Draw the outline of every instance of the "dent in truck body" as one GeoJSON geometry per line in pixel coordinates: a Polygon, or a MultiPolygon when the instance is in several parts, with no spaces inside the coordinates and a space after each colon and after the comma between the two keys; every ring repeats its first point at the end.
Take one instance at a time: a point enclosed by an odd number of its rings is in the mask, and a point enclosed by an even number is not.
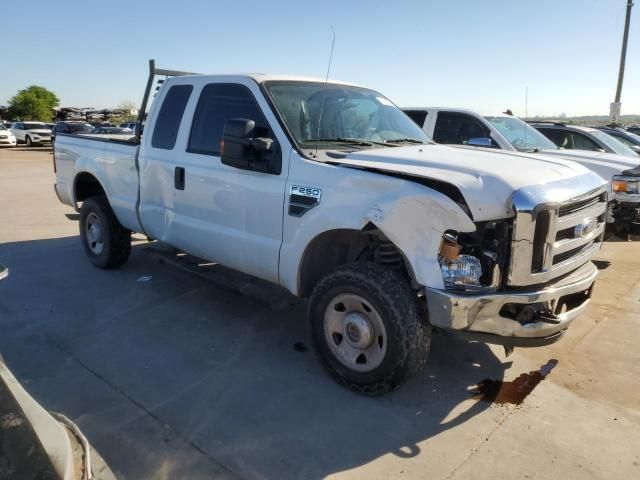
{"type": "Polygon", "coordinates": [[[438,254],[443,234],[448,230],[454,230],[458,232],[472,232],[476,229],[475,225],[459,206],[443,194],[415,184],[409,184],[403,192],[381,199],[365,216],[365,221],[369,221],[378,227],[385,236],[398,247],[410,265],[417,284],[434,288],[444,288],[440,266],[438,262],[438,254]]]}

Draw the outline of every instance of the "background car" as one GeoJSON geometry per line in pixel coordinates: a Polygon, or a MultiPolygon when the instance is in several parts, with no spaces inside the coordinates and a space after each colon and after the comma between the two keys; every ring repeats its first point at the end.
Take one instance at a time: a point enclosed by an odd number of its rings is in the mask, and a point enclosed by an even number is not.
{"type": "Polygon", "coordinates": [[[619,154],[625,156],[636,157],[637,153],[623,143],[604,132],[596,128],[552,122],[528,122],[534,127],[542,133],[559,147],[566,149],[597,151],[619,154]]]}
{"type": "Polygon", "coordinates": [[[27,122],[15,122],[11,127],[11,131],[15,136],[18,143],[26,143],[27,147],[29,147],[51,142],[51,130],[42,122],[25,121],[27,122]]]}
{"type": "Polygon", "coordinates": [[[133,131],[135,131],[136,122],[128,122],[124,123],[120,123],[119,127],[124,128],[128,128],[132,130],[133,131]]]}
{"type": "Polygon", "coordinates": [[[16,138],[13,133],[4,126],[5,125],[0,124],[0,146],[8,146],[12,147],[16,145],[16,138]]]}
{"type": "Polygon", "coordinates": [[[636,154],[640,155],[640,135],[638,135],[620,128],[606,127],[599,127],[600,130],[604,132],[613,137],[630,148],[636,152],[636,154]]]}
{"type": "Polygon", "coordinates": [[[99,127],[90,132],[93,134],[104,134],[102,135],[112,134],[133,135],[133,130],[128,128],[114,127],[99,127]]]}
{"type": "Polygon", "coordinates": [[[69,121],[63,121],[57,122],[52,131],[52,142],[56,141],[55,140],[55,136],[59,133],[69,134],[90,133],[93,131],[93,127],[88,124],[83,122],[69,121]]]}

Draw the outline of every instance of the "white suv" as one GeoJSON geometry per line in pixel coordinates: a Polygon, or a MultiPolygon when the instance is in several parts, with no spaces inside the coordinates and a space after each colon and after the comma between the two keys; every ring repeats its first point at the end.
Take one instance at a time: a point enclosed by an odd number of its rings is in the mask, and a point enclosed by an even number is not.
{"type": "Polygon", "coordinates": [[[13,133],[1,124],[0,125],[0,146],[7,146],[12,147],[16,145],[16,139],[13,133]]]}
{"type": "Polygon", "coordinates": [[[17,122],[11,125],[11,131],[15,136],[18,143],[26,143],[27,147],[38,145],[51,142],[51,129],[41,122],[17,122]]]}

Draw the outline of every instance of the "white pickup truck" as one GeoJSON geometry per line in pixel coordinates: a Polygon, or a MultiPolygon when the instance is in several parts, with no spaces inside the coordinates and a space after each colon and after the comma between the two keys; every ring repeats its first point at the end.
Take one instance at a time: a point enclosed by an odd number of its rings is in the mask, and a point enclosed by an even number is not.
{"type": "Polygon", "coordinates": [[[624,237],[640,224],[640,158],[595,151],[561,149],[535,128],[513,115],[501,114],[484,116],[471,110],[440,107],[420,107],[402,109],[437,143],[452,145],[466,145],[470,147],[491,148],[560,157],[580,163],[596,173],[608,182],[609,206],[607,221],[619,235],[624,237]]]}
{"type": "Polygon", "coordinates": [[[600,177],[574,162],[519,153],[454,148],[434,144],[412,120],[379,92],[348,84],[270,75],[194,75],[157,69],[152,65],[140,119],[157,76],[166,76],[149,110],[143,134],[132,142],[110,138],[59,135],[55,143],[56,191],[60,200],[80,211],[80,236],[88,258],[99,268],[114,268],[126,262],[131,248],[130,233],[139,232],[189,253],[281,285],[295,295],[310,298],[308,313],[313,341],[325,368],[340,382],[361,393],[383,394],[423,368],[428,356],[432,326],[507,347],[545,345],[558,339],[589,301],[598,269],[589,261],[602,244],[607,187],[600,177]]]}

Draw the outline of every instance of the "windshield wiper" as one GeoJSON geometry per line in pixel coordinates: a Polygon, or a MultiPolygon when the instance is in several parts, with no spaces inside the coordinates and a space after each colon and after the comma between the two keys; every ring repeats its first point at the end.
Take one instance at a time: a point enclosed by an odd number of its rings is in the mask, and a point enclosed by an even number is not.
{"type": "Polygon", "coordinates": [[[411,138],[397,138],[399,139],[395,139],[385,140],[385,143],[404,143],[421,144],[425,144],[426,142],[419,140],[411,138]]]}
{"type": "Polygon", "coordinates": [[[386,143],[369,140],[360,139],[356,138],[348,138],[338,137],[336,138],[328,138],[310,139],[306,139],[303,143],[308,144],[317,142],[332,143],[340,143],[361,146],[366,146],[370,147],[375,145],[390,146],[386,143]]]}

